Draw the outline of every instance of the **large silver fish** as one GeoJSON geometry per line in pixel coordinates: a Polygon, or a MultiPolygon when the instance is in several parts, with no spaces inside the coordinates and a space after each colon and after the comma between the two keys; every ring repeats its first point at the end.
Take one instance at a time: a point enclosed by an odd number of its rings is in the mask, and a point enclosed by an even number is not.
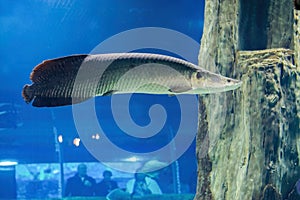
{"type": "Polygon", "coordinates": [[[176,95],[179,94],[206,94],[233,90],[237,88],[241,85],[241,81],[229,78],[210,72],[191,63],[183,60],[168,56],[144,53],[116,53],[112,54],[80,55],[69,56],[45,61],[35,67],[32,72],[30,78],[34,84],[24,86],[22,93],[24,100],[28,103],[33,101],[32,105],[38,107],[49,107],[67,105],[78,103],[95,96],[102,96],[114,94],[129,93],[162,94],[176,95]]]}

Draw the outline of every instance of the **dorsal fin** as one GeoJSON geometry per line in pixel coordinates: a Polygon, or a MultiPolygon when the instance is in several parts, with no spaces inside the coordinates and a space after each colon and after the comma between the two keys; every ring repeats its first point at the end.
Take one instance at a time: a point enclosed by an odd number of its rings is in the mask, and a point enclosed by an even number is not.
{"type": "Polygon", "coordinates": [[[59,58],[44,61],[35,67],[32,72],[30,76],[30,79],[35,83],[40,83],[49,81],[50,78],[51,80],[51,77],[63,76],[65,74],[75,74],[77,73],[80,66],[83,61],[88,55],[86,54],[83,54],[79,55],[75,55],[59,58]]]}

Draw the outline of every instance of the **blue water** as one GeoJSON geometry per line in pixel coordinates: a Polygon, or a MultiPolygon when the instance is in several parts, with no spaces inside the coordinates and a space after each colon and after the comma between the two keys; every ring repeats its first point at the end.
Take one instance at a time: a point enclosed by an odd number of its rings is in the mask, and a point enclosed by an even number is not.
{"type": "MultiPolygon", "coordinates": [[[[66,163],[77,162],[99,162],[82,144],[78,147],[74,146],[73,139],[79,136],[72,113],[72,106],[53,108],[36,108],[25,103],[22,98],[21,93],[23,86],[31,83],[29,76],[33,68],[43,60],[75,54],[86,54],[91,52],[97,45],[111,37],[124,31],[145,27],[154,27],[165,28],[180,32],[196,41],[200,42],[203,27],[204,5],[204,0],[178,0],[173,2],[165,0],[157,1],[150,1],[130,0],[126,1],[116,0],[60,0],[0,0],[0,93],[0,103],[8,103],[10,108],[0,106],[0,113],[13,113],[9,115],[1,115],[0,140],[0,160],[8,159],[15,160],[21,165],[36,163],[38,168],[39,163],[59,163],[59,158],[55,146],[55,139],[52,127],[56,127],[58,135],[63,135],[64,141],[61,145],[64,154],[61,160],[66,163]]],[[[111,97],[96,97],[96,106],[97,116],[104,131],[108,136],[113,135],[110,139],[116,145],[130,152],[141,153],[158,150],[172,141],[178,129],[180,121],[180,109],[176,97],[145,95],[133,95],[130,104],[130,114],[135,123],[140,126],[145,126],[152,122],[148,114],[151,104],[161,104],[165,108],[168,117],[164,126],[156,135],[147,139],[136,139],[128,135],[114,122],[110,107],[111,97]]],[[[179,160],[179,170],[182,183],[188,185],[189,179],[195,169],[195,143],[194,141],[179,160]]],[[[177,53],[156,49],[140,49],[139,52],[160,53],[181,57],[177,53]]],[[[197,114],[191,113],[190,127],[186,126],[184,131],[195,130],[197,114]]],[[[196,50],[191,56],[196,58],[198,53],[196,50]]],[[[91,134],[92,129],[86,128],[87,134],[91,134]]],[[[112,158],[105,161],[119,162],[112,158]]],[[[173,179],[174,169],[169,178],[173,179]]],[[[194,190],[186,191],[194,193],[194,190]]],[[[106,149],[102,151],[110,151],[106,149]]]]}

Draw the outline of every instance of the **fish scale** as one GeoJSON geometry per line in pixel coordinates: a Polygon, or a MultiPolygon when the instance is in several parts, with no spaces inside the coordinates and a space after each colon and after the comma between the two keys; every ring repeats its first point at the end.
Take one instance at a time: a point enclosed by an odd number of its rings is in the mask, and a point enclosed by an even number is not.
{"type": "Polygon", "coordinates": [[[30,85],[25,85],[22,92],[25,102],[29,103],[33,101],[32,105],[39,107],[50,107],[68,105],[81,102],[95,96],[102,96],[114,94],[134,93],[157,94],[206,94],[233,90],[241,86],[240,81],[222,76],[208,71],[187,61],[173,57],[155,54],[141,53],[115,53],[113,54],[79,55],[69,56],[45,61],[35,67],[30,77],[33,83],[30,85]]]}

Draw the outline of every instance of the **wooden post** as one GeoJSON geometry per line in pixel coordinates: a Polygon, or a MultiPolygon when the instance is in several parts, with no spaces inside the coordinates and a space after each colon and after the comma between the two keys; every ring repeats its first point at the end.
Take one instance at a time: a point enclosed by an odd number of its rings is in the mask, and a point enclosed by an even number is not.
{"type": "Polygon", "coordinates": [[[244,85],[236,91],[204,96],[199,98],[199,129],[197,137],[198,177],[197,193],[195,199],[281,199],[290,198],[296,195],[294,184],[300,177],[299,163],[300,139],[299,123],[300,115],[300,71],[295,66],[294,60],[293,4],[293,0],[256,0],[252,1],[242,0],[206,0],[205,23],[199,58],[199,65],[212,71],[219,72],[224,75],[242,80],[244,85]]]}

